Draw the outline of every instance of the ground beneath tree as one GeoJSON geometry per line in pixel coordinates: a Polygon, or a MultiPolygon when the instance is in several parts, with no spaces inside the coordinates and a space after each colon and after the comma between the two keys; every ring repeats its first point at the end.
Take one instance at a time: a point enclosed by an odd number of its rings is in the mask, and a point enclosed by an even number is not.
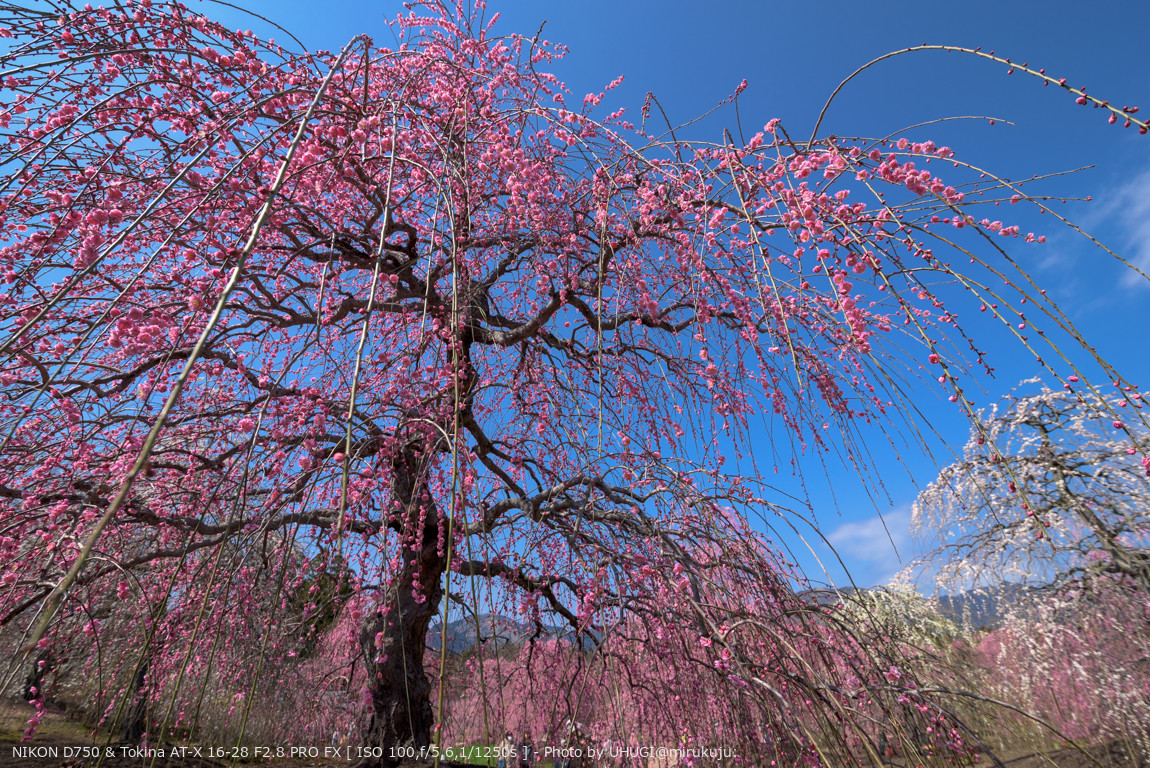
{"type": "MultiPolygon", "coordinates": [[[[24,729],[34,710],[25,702],[17,700],[0,700],[0,765],[4,768],[94,768],[98,762],[92,757],[77,753],[77,748],[99,748],[100,754],[106,754],[108,743],[106,732],[96,732],[72,719],[65,710],[50,705],[42,717],[37,733],[29,741],[22,741],[24,729]],[[67,751],[68,747],[74,750],[70,756],[67,751]]],[[[112,744],[110,756],[99,760],[100,768],[233,768],[230,761],[187,755],[175,758],[168,756],[169,749],[165,749],[165,757],[152,760],[146,757],[134,757],[125,755],[118,744],[112,744]]],[[[314,759],[310,760],[282,760],[235,763],[240,768],[257,768],[263,765],[272,768],[353,768],[355,762],[314,759]]],[[[466,764],[441,761],[440,768],[475,768],[466,764]]],[[[400,768],[426,768],[427,764],[411,763],[400,768]]]]}
{"type": "MultiPolygon", "coordinates": [[[[21,741],[26,722],[33,712],[32,707],[21,701],[0,701],[0,765],[4,768],[94,768],[96,760],[65,756],[65,748],[81,746],[106,748],[107,736],[75,721],[62,709],[49,707],[42,717],[39,730],[31,741],[21,741]],[[23,748],[35,748],[32,753],[23,748]]],[[[1000,760],[1006,768],[1133,768],[1150,768],[1150,760],[1119,742],[1087,748],[1088,756],[1075,749],[1058,749],[1045,753],[1012,751],[1000,753],[1000,760]]],[[[179,758],[165,757],[154,761],[144,758],[123,756],[118,746],[114,746],[112,756],[99,761],[101,768],[233,768],[230,761],[190,756],[179,758]]],[[[354,768],[354,762],[313,759],[236,763],[241,768],[338,768],[354,768]]],[[[442,761],[439,768],[475,768],[468,764],[442,761]]],[[[429,768],[430,763],[403,763],[399,768],[429,768]]],[[[976,768],[993,768],[996,764],[983,758],[976,768]]],[[[896,760],[889,763],[890,768],[902,768],[903,762],[896,760]]]]}
{"type": "MultiPolygon", "coordinates": [[[[1007,752],[999,755],[1002,764],[1009,768],[1122,768],[1150,768],[1150,763],[1144,755],[1139,754],[1136,748],[1128,748],[1119,742],[1111,742],[1107,744],[1084,748],[1088,755],[1076,749],[1059,749],[1043,753],[1033,752],[1007,752]]],[[[979,768],[991,768],[997,764],[984,759],[977,764],[979,768]]]]}

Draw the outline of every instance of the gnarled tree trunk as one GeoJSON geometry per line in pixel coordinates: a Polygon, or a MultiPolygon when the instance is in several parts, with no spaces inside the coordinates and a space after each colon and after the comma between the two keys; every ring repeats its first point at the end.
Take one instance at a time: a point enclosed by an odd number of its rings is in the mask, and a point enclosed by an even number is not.
{"type": "Polygon", "coordinates": [[[44,678],[53,669],[54,661],[49,650],[43,650],[38,653],[25,678],[22,696],[27,701],[31,701],[41,697],[45,697],[44,684],[44,678]]]}
{"type": "Polygon", "coordinates": [[[148,672],[149,661],[146,657],[139,666],[134,677],[128,705],[121,731],[121,738],[124,743],[131,744],[139,744],[148,730],[147,703],[147,695],[145,689],[145,685],[148,672]]]}
{"type": "Polygon", "coordinates": [[[424,658],[429,624],[438,611],[443,592],[442,578],[446,569],[449,544],[441,532],[440,514],[429,493],[426,477],[427,452],[406,449],[393,462],[393,496],[403,506],[389,525],[405,538],[400,569],[388,587],[380,608],[366,618],[361,628],[360,639],[372,701],[370,722],[363,741],[365,746],[382,748],[382,758],[370,757],[359,763],[364,766],[393,766],[410,755],[428,757],[434,723],[431,701],[432,685],[424,671],[424,658]]]}

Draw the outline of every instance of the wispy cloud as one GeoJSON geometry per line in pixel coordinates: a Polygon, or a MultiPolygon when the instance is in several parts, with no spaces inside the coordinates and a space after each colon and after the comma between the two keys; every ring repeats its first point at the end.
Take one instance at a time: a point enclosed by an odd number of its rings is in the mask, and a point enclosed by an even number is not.
{"type": "MultiPolygon", "coordinates": [[[[1107,203],[1099,213],[1102,217],[1114,222],[1120,227],[1125,248],[1120,254],[1141,271],[1150,274],[1150,168],[1147,168],[1109,194],[1107,203]]],[[[1121,286],[1128,288],[1149,286],[1145,278],[1135,273],[1126,271],[1121,279],[1121,286]]]]}
{"type": "Polygon", "coordinates": [[[861,586],[886,583],[913,557],[911,536],[909,530],[911,514],[910,507],[905,506],[860,520],[843,523],[827,535],[827,540],[842,559],[857,583],[861,586]]]}

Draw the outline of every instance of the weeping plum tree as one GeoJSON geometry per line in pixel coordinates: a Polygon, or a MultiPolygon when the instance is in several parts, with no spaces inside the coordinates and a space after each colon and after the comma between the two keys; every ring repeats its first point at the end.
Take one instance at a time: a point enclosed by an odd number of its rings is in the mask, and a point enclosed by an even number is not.
{"type": "Polygon", "coordinates": [[[1144,394],[1131,384],[1097,389],[1071,373],[1059,391],[1033,379],[974,421],[961,459],[948,466],[920,494],[914,506],[912,527],[938,544],[928,556],[907,571],[926,566],[937,570],[936,585],[953,590],[987,591],[1003,617],[1000,625],[980,640],[978,657],[987,672],[986,691],[1014,702],[1066,737],[1090,741],[1103,737],[1125,742],[1132,763],[1149,753],[1144,724],[1150,711],[1150,629],[1146,608],[1150,577],[1150,436],[1144,416],[1144,394]]]}
{"type": "Polygon", "coordinates": [[[920,533],[940,538],[934,557],[940,568],[941,583],[956,586],[1009,581],[1040,587],[1080,587],[1083,577],[1109,574],[1143,590],[1150,590],[1150,437],[1143,415],[1143,394],[1130,384],[1107,394],[1081,383],[1073,374],[1060,391],[1031,380],[1028,393],[1015,393],[975,421],[961,460],[944,468],[939,477],[922,491],[915,504],[912,524],[920,533]]]}
{"type": "Polygon", "coordinates": [[[1150,678],[1146,663],[1150,655],[1150,613],[1144,589],[1129,577],[1098,571],[1079,576],[1072,589],[1037,592],[1018,601],[1020,605],[1010,607],[1001,625],[980,638],[976,658],[985,671],[985,692],[1010,700],[1043,719],[1069,737],[1090,743],[1108,739],[1123,744],[1131,765],[1144,764],[1150,749],[1150,735],[1144,725],[1150,720],[1150,678]]]}
{"type": "MultiPolygon", "coordinates": [[[[684,693],[733,685],[731,727],[782,755],[817,757],[830,739],[873,754],[870,697],[890,719],[946,714],[827,612],[795,602],[773,543],[749,519],[778,512],[756,470],[724,468],[762,430],[780,455],[832,451],[865,472],[857,425],[886,419],[904,398],[896,382],[925,368],[969,411],[948,339],[964,339],[953,304],[991,302],[990,282],[1012,284],[994,312],[1012,330],[1011,303],[1028,299],[1051,318],[1063,318],[1003,251],[1037,239],[1013,225],[979,219],[971,192],[1026,196],[1019,184],[973,174],[933,141],[791,138],[774,119],[752,136],[692,144],[653,127],[649,100],[636,127],[625,112],[598,113],[605,92],[576,99],[545,68],[563,49],[540,39],[496,36],[481,10],[425,2],[394,23],[394,49],[358,36],[337,54],[294,52],[176,5],[142,0],[93,9],[60,3],[3,10],[3,132],[0,456],[0,618],[17,664],[73,635],[118,641],[93,611],[120,611],[144,649],[134,668],[100,677],[108,700],[145,665],[159,728],[195,726],[226,692],[245,728],[266,679],[285,672],[317,625],[354,623],[355,652],[339,679],[364,686],[363,742],[416,754],[438,738],[434,721],[445,705],[426,637],[445,600],[512,604],[528,622],[559,621],[615,662],[615,687],[643,679],[643,638],[662,643],[684,693]]],[[[693,708],[650,704],[648,733],[668,735],[693,708]]],[[[1135,111],[1093,101],[1129,123],[1135,111]]],[[[957,723],[940,737],[962,749],[957,723]]]]}

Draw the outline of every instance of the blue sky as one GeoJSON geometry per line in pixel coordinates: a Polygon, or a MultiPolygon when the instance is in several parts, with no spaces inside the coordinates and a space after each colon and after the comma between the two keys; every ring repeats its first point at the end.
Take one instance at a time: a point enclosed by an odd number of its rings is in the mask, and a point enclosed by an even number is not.
{"type": "MultiPolygon", "coordinates": [[[[488,12],[503,15],[496,31],[532,35],[546,19],[542,37],[568,45],[571,55],[553,69],[577,95],[601,89],[620,74],[627,77],[603,105],[640,107],[645,93],[652,90],[674,122],[691,119],[727,97],[744,77],[750,85],[739,101],[743,125],[757,127],[777,116],[794,134],[807,136],[820,109],[837,84],[857,67],[889,51],[923,43],[980,47],[1035,66],[1114,103],[1140,105],[1150,113],[1150,65],[1145,46],[1150,24],[1150,3],[1124,2],[824,2],[816,4],[739,1],[719,5],[681,0],[491,0],[488,12]]],[[[1078,106],[1065,93],[991,63],[957,54],[915,53],[885,61],[854,80],[832,106],[821,132],[880,137],[924,121],[964,114],[999,118],[993,127],[985,120],[953,121],[904,134],[953,147],[961,159],[1014,178],[1093,167],[1046,183],[1047,194],[1094,198],[1092,203],[1070,202],[1058,210],[1130,260],[1150,268],[1150,137],[1107,124],[1103,112],[1078,106]]],[[[1033,275],[1061,303],[1094,346],[1134,383],[1150,386],[1146,340],[1150,283],[1123,273],[1111,258],[1085,240],[1020,207],[1010,211],[1012,223],[1048,236],[1047,245],[1023,251],[1033,275]]],[[[904,561],[922,548],[907,533],[915,487],[902,467],[878,467],[891,499],[870,503],[849,471],[831,465],[826,473],[815,463],[807,481],[821,527],[861,586],[884,582],[899,566],[891,540],[904,561]]],[[[358,0],[237,0],[241,5],[286,27],[311,48],[339,49],[352,36],[366,31],[381,45],[392,38],[383,21],[401,10],[399,2],[358,0]]],[[[991,403],[1023,379],[1041,373],[1037,365],[1010,342],[989,345],[996,378],[984,383],[985,393],[971,393],[979,406],[991,403]]],[[[964,421],[937,391],[923,392],[922,408],[946,440],[958,448],[967,437],[964,421]]],[[[692,128],[692,138],[715,140],[735,116],[729,110],[692,128]]],[[[203,2],[203,12],[239,27],[262,28],[234,11],[203,2]]],[[[911,452],[906,461],[919,484],[933,479],[932,462],[911,452]]],[[[820,566],[797,539],[787,543],[810,576],[819,577],[820,566]]],[[[828,551],[807,535],[835,582],[844,580],[828,551]]]]}

